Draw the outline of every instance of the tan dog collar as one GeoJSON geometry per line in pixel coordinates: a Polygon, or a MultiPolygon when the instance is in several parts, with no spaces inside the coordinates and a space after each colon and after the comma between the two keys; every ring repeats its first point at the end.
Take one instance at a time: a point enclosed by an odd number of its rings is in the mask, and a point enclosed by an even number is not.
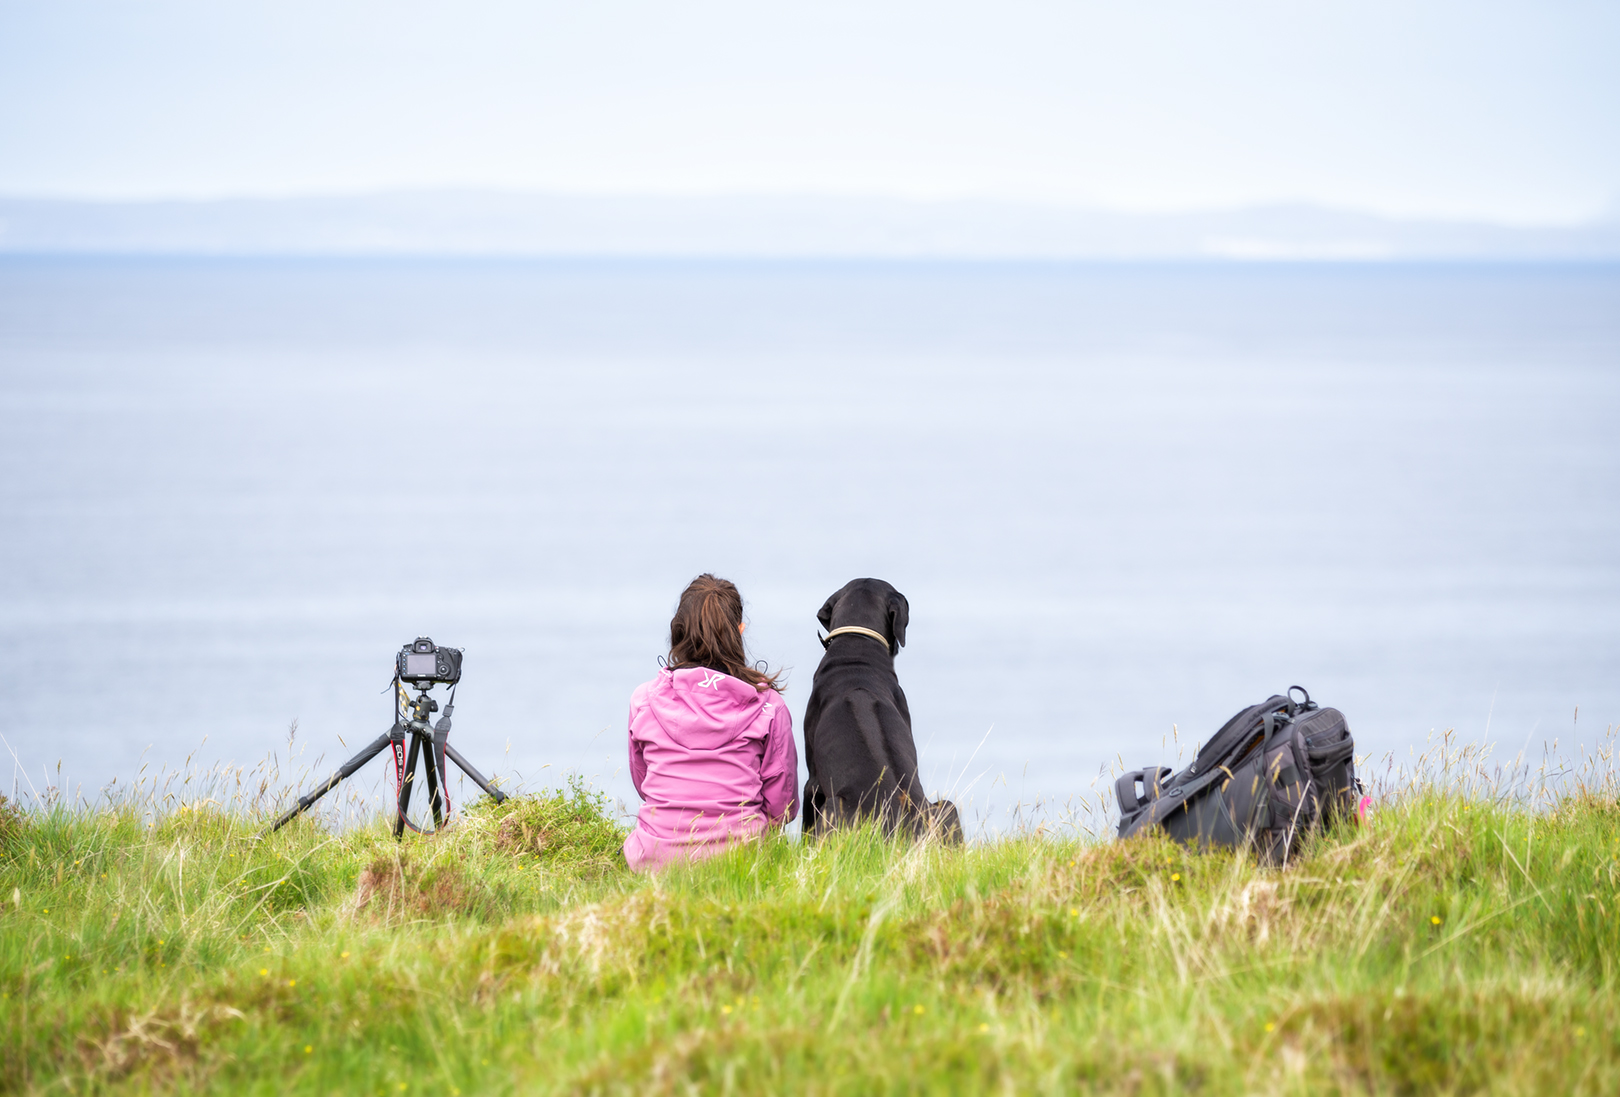
{"type": "Polygon", "coordinates": [[[882,643],[886,651],[891,651],[889,642],[884,635],[874,630],[859,626],[844,626],[830,631],[826,636],[820,638],[824,648],[831,639],[837,636],[847,634],[858,634],[872,638],[882,643]]]}

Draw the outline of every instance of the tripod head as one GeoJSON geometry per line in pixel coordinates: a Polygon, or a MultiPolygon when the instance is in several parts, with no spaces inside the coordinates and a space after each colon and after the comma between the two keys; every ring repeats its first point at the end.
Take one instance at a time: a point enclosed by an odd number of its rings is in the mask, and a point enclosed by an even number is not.
{"type": "Polygon", "coordinates": [[[406,706],[410,711],[413,722],[425,720],[427,714],[439,711],[439,703],[428,695],[431,685],[422,689],[415,699],[406,699],[406,706]]]}
{"type": "Polygon", "coordinates": [[[430,714],[439,711],[439,703],[428,694],[439,683],[431,681],[418,681],[411,684],[420,691],[415,698],[409,698],[403,687],[404,683],[400,682],[400,695],[409,713],[409,718],[405,722],[403,730],[420,734],[438,733],[442,735],[449,735],[454,704],[454,684],[444,709],[444,715],[436,724],[430,725],[428,719],[430,714]]]}

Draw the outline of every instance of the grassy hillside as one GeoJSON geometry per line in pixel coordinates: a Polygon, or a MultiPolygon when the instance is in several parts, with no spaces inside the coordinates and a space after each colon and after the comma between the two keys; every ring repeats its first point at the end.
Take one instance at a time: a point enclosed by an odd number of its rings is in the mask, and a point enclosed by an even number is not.
{"type": "Polygon", "coordinates": [[[1261,871],[1243,857],[1192,854],[1164,842],[1100,843],[1029,836],[953,850],[888,843],[868,832],[810,845],[775,839],[654,879],[631,876],[617,861],[618,829],[587,789],[477,806],[445,836],[394,842],[380,827],[332,834],[307,821],[259,842],[254,818],[212,809],[4,812],[0,825],[0,1088],[19,1092],[180,1091],[408,1094],[781,1092],[1620,1093],[1620,811],[1611,793],[1575,792],[1539,811],[1415,788],[1385,804],[1367,826],[1323,836],[1287,871],[1261,871]]]}

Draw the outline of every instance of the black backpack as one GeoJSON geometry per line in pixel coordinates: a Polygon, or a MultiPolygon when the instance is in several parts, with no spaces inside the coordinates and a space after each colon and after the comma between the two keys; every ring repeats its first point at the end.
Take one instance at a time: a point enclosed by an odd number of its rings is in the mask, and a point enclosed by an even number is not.
{"type": "Polygon", "coordinates": [[[1275,695],[1238,713],[1199,749],[1191,765],[1177,774],[1162,765],[1127,773],[1115,785],[1121,813],[1118,836],[1123,839],[1158,825],[1174,839],[1200,846],[1254,847],[1263,863],[1286,864],[1299,836],[1338,818],[1356,819],[1361,785],[1355,778],[1352,737],[1344,716],[1336,709],[1319,707],[1302,687],[1292,686],[1286,695],[1275,695]]]}

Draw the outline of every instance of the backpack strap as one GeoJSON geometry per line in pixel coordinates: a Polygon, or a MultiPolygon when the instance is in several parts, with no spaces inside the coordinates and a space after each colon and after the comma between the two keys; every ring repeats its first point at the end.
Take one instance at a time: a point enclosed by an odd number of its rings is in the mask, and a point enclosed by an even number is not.
{"type": "Polygon", "coordinates": [[[1168,766],[1153,766],[1124,774],[1116,782],[1116,796],[1122,815],[1128,815],[1161,796],[1164,790],[1164,783],[1173,772],[1168,766]],[[1142,792],[1136,791],[1139,784],[1142,792]]]}
{"type": "Polygon", "coordinates": [[[1137,770],[1122,775],[1116,782],[1116,799],[1122,816],[1126,816],[1138,810],[1142,804],[1135,790],[1142,779],[1143,771],[1137,770]]]}
{"type": "MultiPolygon", "coordinates": [[[[1204,773],[1193,775],[1190,780],[1168,787],[1156,798],[1146,802],[1139,816],[1127,824],[1122,821],[1119,837],[1123,839],[1162,821],[1214,783],[1230,776],[1230,769],[1224,765],[1212,763],[1204,773]]],[[[1264,719],[1264,734],[1259,750],[1263,753],[1270,748],[1279,728],[1285,731],[1291,724],[1290,720],[1276,721],[1274,712],[1268,712],[1264,719]]]]}
{"type": "Polygon", "coordinates": [[[1199,748],[1189,769],[1192,773],[1199,774],[1225,760],[1231,752],[1245,744],[1255,732],[1266,714],[1273,714],[1282,709],[1292,714],[1291,701],[1286,695],[1273,695],[1265,701],[1242,710],[1225,723],[1220,730],[1199,748]]]}
{"type": "Polygon", "coordinates": [[[1173,775],[1173,771],[1170,767],[1162,766],[1146,767],[1143,771],[1144,800],[1151,800],[1156,799],[1163,793],[1165,782],[1173,775]]]}
{"type": "Polygon", "coordinates": [[[1123,838],[1159,823],[1215,781],[1226,777],[1226,772],[1221,766],[1211,766],[1207,772],[1196,776],[1186,783],[1166,789],[1163,795],[1148,803],[1140,815],[1121,831],[1119,836],[1123,838]]]}

